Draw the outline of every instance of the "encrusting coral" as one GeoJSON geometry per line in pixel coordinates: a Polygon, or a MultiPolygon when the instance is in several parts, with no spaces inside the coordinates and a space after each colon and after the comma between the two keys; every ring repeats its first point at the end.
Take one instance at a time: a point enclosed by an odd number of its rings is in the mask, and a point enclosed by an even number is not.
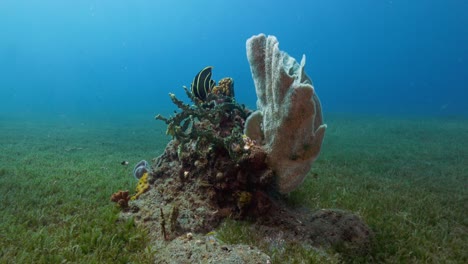
{"type": "Polygon", "coordinates": [[[212,93],[216,95],[222,95],[232,97],[234,97],[234,82],[232,78],[228,77],[227,77],[220,80],[217,86],[214,86],[211,92],[212,93]]]}
{"type": "Polygon", "coordinates": [[[113,194],[112,193],[111,200],[112,202],[116,202],[118,206],[122,208],[126,208],[128,207],[128,203],[130,199],[129,193],[128,189],[127,191],[123,191],[121,190],[117,192],[113,194]]]}
{"type": "Polygon", "coordinates": [[[117,203],[117,204],[120,208],[124,208],[124,209],[128,207],[128,202],[132,200],[138,199],[139,196],[149,190],[150,186],[148,182],[148,177],[149,173],[145,172],[141,178],[139,180],[136,187],[136,193],[132,196],[130,196],[129,191],[123,191],[121,190],[113,194],[112,195],[110,199],[113,202],[117,203]]]}
{"type": "Polygon", "coordinates": [[[253,140],[259,142],[268,155],[268,166],[273,169],[278,178],[278,188],[281,193],[288,193],[298,187],[303,181],[320,151],[326,127],[322,120],[322,114],[320,102],[310,79],[304,71],[305,61],[304,55],[300,64],[286,53],[279,50],[279,43],[275,37],[261,34],[247,39],[247,56],[249,61],[258,99],[257,104],[258,109],[246,121],[245,134],[253,140]]]}

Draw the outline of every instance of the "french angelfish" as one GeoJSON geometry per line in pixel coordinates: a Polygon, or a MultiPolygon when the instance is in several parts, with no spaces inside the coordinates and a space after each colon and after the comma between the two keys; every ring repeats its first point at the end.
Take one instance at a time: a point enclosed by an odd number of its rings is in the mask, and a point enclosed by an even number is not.
{"type": "Polygon", "coordinates": [[[211,78],[212,74],[212,66],[207,66],[198,73],[194,78],[191,85],[191,90],[192,94],[201,100],[204,101],[215,85],[215,80],[214,82],[211,78]]]}

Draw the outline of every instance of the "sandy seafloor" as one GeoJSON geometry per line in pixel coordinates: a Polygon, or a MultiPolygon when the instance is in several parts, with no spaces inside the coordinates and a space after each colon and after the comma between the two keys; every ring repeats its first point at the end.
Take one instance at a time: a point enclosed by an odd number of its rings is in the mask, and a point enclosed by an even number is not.
{"type": "MultiPolygon", "coordinates": [[[[339,208],[353,211],[360,215],[376,233],[376,248],[374,253],[378,259],[393,262],[408,260],[438,262],[440,256],[459,263],[467,260],[468,178],[468,119],[455,117],[410,117],[366,116],[346,114],[331,114],[324,117],[328,127],[321,155],[312,169],[312,177],[308,177],[302,187],[291,195],[291,199],[295,204],[312,208],[339,208]]],[[[64,252],[74,245],[63,246],[68,241],[72,244],[85,243],[64,235],[72,226],[70,217],[83,218],[84,222],[77,221],[75,225],[94,223],[86,220],[90,217],[85,211],[94,210],[98,215],[100,208],[114,207],[109,201],[109,196],[119,189],[132,189],[136,183],[131,174],[133,164],[142,159],[150,160],[160,155],[170,138],[165,135],[165,125],[150,115],[78,118],[63,116],[44,117],[18,116],[0,116],[0,235],[0,262],[23,259],[28,253],[32,258],[46,254],[63,254],[52,250],[61,247],[64,252]],[[41,244],[38,232],[46,232],[49,241],[41,244]],[[123,160],[129,161],[129,166],[120,165],[123,160]]],[[[75,257],[85,259],[86,253],[80,252],[75,257]]],[[[100,221],[95,224],[99,229],[100,221]]]]}

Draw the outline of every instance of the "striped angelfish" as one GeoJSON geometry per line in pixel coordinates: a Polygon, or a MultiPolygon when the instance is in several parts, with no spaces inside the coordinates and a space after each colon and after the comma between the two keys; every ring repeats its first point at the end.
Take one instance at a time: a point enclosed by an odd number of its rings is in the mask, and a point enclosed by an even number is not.
{"type": "Polygon", "coordinates": [[[194,95],[201,100],[204,101],[215,85],[215,80],[214,82],[211,78],[212,74],[212,66],[207,66],[198,73],[194,78],[191,85],[191,91],[193,95],[194,95]]]}

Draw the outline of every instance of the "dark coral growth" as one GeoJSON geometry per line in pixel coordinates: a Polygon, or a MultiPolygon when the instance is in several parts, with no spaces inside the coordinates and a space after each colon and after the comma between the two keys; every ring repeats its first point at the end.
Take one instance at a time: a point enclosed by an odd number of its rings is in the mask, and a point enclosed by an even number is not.
{"type": "Polygon", "coordinates": [[[171,93],[170,97],[174,104],[182,111],[169,118],[158,115],[155,118],[165,122],[168,126],[166,133],[181,143],[180,148],[180,152],[184,151],[185,144],[189,141],[197,141],[197,144],[211,145],[216,151],[223,149],[228,152],[232,159],[239,159],[242,153],[237,147],[242,143],[243,131],[245,120],[250,112],[244,106],[237,103],[234,98],[223,93],[216,94],[210,93],[205,101],[202,101],[196,97],[185,87],[184,88],[189,97],[195,104],[191,106],[184,103],[171,93]]]}
{"type": "Polygon", "coordinates": [[[174,94],[170,94],[171,99],[182,111],[169,118],[159,115],[155,118],[162,120],[167,123],[168,127],[167,133],[173,136],[173,139],[168,145],[164,154],[158,157],[153,167],[152,177],[149,182],[158,186],[157,182],[178,175],[171,183],[175,186],[180,186],[175,191],[179,192],[195,184],[198,190],[191,191],[203,193],[208,203],[219,209],[217,215],[230,216],[236,218],[240,218],[259,211],[251,209],[257,207],[259,193],[265,192],[270,189],[273,182],[273,173],[267,167],[265,162],[266,154],[260,147],[254,144],[243,135],[244,124],[249,112],[244,106],[237,103],[234,98],[223,93],[210,93],[204,103],[195,97],[184,87],[188,95],[195,104],[190,106],[177,99],[174,94]],[[171,163],[170,167],[164,166],[171,163]]]}

